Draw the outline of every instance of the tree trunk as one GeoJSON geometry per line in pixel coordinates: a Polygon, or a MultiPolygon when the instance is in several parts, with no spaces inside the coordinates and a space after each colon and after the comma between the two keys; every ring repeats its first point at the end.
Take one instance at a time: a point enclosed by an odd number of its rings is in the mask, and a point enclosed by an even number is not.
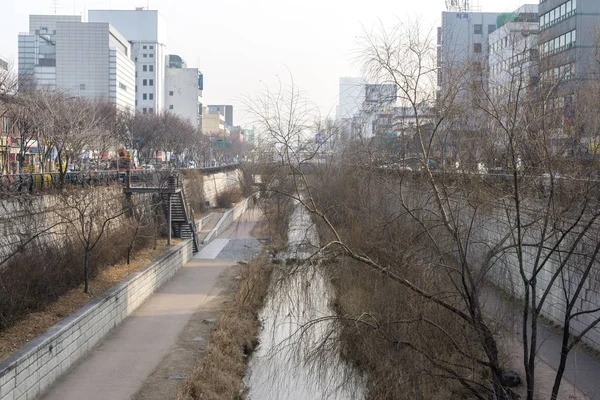
{"type": "Polygon", "coordinates": [[[88,280],[89,276],[88,272],[89,256],[89,251],[86,247],[85,253],[84,266],[84,293],[88,294],[89,292],[89,287],[88,280]]]}
{"type": "Polygon", "coordinates": [[[562,339],[561,353],[559,365],[557,369],[555,380],[553,387],[551,396],[551,400],[557,400],[558,393],[566,366],[567,357],[569,352],[568,344],[570,335],[570,326],[569,319],[567,316],[564,323],[562,339]]]}

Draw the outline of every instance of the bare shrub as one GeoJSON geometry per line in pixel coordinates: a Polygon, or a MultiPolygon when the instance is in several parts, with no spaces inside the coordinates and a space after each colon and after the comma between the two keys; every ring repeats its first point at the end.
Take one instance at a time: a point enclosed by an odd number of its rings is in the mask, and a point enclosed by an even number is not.
{"type": "MultiPolygon", "coordinates": [[[[420,296],[399,283],[341,254],[332,253],[330,262],[325,264],[335,290],[335,309],[341,325],[340,342],[343,357],[366,374],[366,398],[375,399],[416,398],[429,399],[468,398],[469,393],[461,382],[466,380],[474,384],[482,384],[488,379],[487,372],[477,361],[484,358],[479,348],[471,345],[476,339],[476,333],[472,326],[457,319],[454,314],[433,302],[423,301],[420,296]]],[[[398,192],[388,184],[394,181],[385,173],[361,171],[342,165],[337,165],[314,176],[313,196],[319,208],[325,210],[328,218],[336,227],[340,239],[363,254],[386,265],[388,273],[399,275],[429,292],[442,295],[449,304],[459,305],[459,299],[453,292],[451,280],[434,266],[441,262],[452,263],[451,258],[435,256],[428,249],[432,244],[412,217],[398,212],[398,192]]],[[[331,231],[319,223],[319,232],[323,240],[331,240],[331,231]]]]}
{"type": "Polygon", "coordinates": [[[217,207],[222,208],[231,208],[235,203],[239,201],[242,197],[241,189],[237,187],[232,187],[227,189],[217,194],[217,207]]]}
{"type": "MultiPolygon", "coordinates": [[[[16,255],[0,270],[0,331],[8,328],[32,312],[42,310],[49,304],[70,290],[83,283],[84,277],[81,269],[82,261],[81,248],[79,242],[67,238],[59,247],[46,242],[33,242],[27,251],[16,255]]],[[[127,254],[129,238],[132,234],[132,227],[123,226],[109,235],[104,235],[89,255],[89,277],[95,277],[100,270],[123,261],[127,254]]],[[[147,240],[136,240],[136,250],[150,245],[147,240]]]]}

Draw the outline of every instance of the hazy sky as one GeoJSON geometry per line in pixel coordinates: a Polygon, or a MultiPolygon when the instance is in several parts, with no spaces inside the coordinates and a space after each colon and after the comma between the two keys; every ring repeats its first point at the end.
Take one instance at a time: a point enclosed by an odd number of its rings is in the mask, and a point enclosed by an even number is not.
{"type": "MultiPolygon", "coordinates": [[[[277,80],[277,75],[287,79],[288,74],[286,67],[292,72],[296,83],[320,108],[324,115],[334,115],[338,92],[338,79],[342,76],[355,76],[359,74],[354,55],[357,45],[357,36],[380,20],[389,24],[395,19],[409,16],[422,18],[429,26],[436,27],[446,4],[444,0],[242,0],[19,0],[0,0],[0,8],[3,17],[0,26],[0,54],[17,64],[17,34],[28,30],[28,14],[54,14],[54,4],[58,3],[57,14],[80,14],[87,20],[87,9],[131,9],[141,6],[159,10],[168,21],[168,52],[182,56],[190,67],[199,67],[204,74],[204,104],[233,104],[236,123],[241,122],[241,98],[258,92],[265,83],[272,87],[277,80]]],[[[537,0],[479,0],[481,11],[511,11],[525,3],[537,3],[537,0]]]]}

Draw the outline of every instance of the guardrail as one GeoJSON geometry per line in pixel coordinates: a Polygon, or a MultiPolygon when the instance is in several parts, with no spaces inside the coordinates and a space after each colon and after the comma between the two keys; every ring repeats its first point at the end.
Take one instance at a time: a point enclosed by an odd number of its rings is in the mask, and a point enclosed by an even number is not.
{"type": "MultiPolygon", "coordinates": [[[[54,190],[64,186],[77,187],[104,186],[116,183],[127,183],[127,176],[128,172],[124,171],[110,170],[102,170],[98,171],[70,172],[64,173],[64,180],[61,180],[61,174],[56,172],[47,173],[14,174],[0,175],[0,193],[33,193],[54,190]]],[[[165,183],[168,176],[174,173],[170,170],[131,170],[130,183],[134,186],[159,186],[165,183]]],[[[230,170],[238,168],[241,164],[231,164],[222,166],[214,167],[197,168],[200,172],[213,173],[230,170]]]]}

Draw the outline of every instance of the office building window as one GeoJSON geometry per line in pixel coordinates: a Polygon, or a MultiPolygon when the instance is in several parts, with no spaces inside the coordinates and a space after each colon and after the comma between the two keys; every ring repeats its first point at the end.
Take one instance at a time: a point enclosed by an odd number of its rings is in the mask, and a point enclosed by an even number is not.
{"type": "Polygon", "coordinates": [[[149,86],[154,86],[154,82],[153,79],[150,79],[149,82],[149,86]]]}
{"type": "Polygon", "coordinates": [[[481,53],[482,51],[482,44],[480,43],[474,43],[474,53],[481,53]]]}
{"type": "Polygon", "coordinates": [[[171,110],[175,107],[173,105],[169,105],[169,109],[171,110]]]}
{"type": "Polygon", "coordinates": [[[145,52],[143,55],[143,58],[147,58],[147,54],[145,52]]]}
{"type": "Polygon", "coordinates": [[[149,100],[153,100],[154,98],[153,93],[150,93],[149,96],[149,100]]]}
{"type": "Polygon", "coordinates": [[[152,72],[154,71],[153,65],[149,65],[149,71],[152,72]]]}
{"type": "Polygon", "coordinates": [[[496,25],[492,24],[488,25],[488,34],[489,34],[493,33],[496,29],[496,25]]]}
{"type": "Polygon", "coordinates": [[[474,34],[482,34],[482,25],[480,24],[475,24],[474,27],[474,34]]]}
{"type": "Polygon", "coordinates": [[[153,108],[149,108],[149,113],[152,114],[154,113],[154,109],[153,108]]]}
{"type": "Polygon", "coordinates": [[[144,85],[142,86],[147,86],[147,79],[143,79],[142,84],[144,85]]]}
{"type": "Polygon", "coordinates": [[[149,55],[150,58],[153,58],[154,56],[153,52],[152,54],[151,52],[149,55]]]}
{"type": "Polygon", "coordinates": [[[147,65],[143,65],[143,67],[142,67],[144,72],[148,71],[147,70],[147,65]]]}
{"type": "Polygon", "coordinates": [[[86,86],[87,85],[83,84],[78,85],[80,86],[79,89],[81,90],[85,90],[86,88],[86,86]]]}
{"type": "Polygon", "coordinates": [[[146,49],[147,49],[147,46],[145,45],[141,48],[146,49]]]}
{"type": "Polygon", "coordinates": [[[169,91],[169,96],[173,96],[174,92],[173,91],[169,91]]]}
{"type": "Polygon", "coordinates": [[[143,114],[147,114],[147,108],[143,108],[143,110],[142,108],[143,114]]]}
{"type": "Polygon", "coordinates": [[[143,100],[147,100],[147,94],[145,93],[143,93],[142,98],[143,100]]]}
{"type": "Polygon", "coordinates": [[[154,49],[154,47],[155,46],[151,45],[150,44],[149,49],[153,50],[151,49],[154,49]]]}

